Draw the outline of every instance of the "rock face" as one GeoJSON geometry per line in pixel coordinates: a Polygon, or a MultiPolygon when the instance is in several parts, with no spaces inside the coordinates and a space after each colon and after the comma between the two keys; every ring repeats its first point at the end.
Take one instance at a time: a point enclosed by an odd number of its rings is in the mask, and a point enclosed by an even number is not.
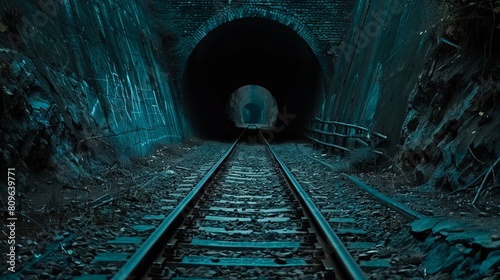
{"type": "MultiPolygon", "coordinates": [[[[120,159],[116,151],[106,140],[96,123],[98,119],[92,117],[88,112],[88,108],[84,102],[90,94],[95,95],[95,91],[87,85],[64,73],[50,69],[46,72],[40,72],[33,61],[27,57],[18,53],[12,53],[2,58],[2,92],[0,120],[0,147],[2,158],[0,164],[1,168],[15,167],[22,176],[28,173],[47,169],[56,172],[68,179],[74,179],[86,173],[91,168],[104,164],[110,164],[120,159]],[[57,82],[56,87],[51,81],[57,82]]],[[[20,182],[20,189],[24,188],[24,182],[20,182]]]]}
{"type": "MultiPolygon", "coordinates": [[[[423,263],[424,268],[429,275],[442,274],[448,274],[452,276],[452,279],[460,279],[467,278],[473,275],[480,277],[492,276],[500,274],[500,241],[496,240],[494,232],[497,228],[488,228],[456,220],[452,220],[444,218],[426,218],[414,221],[411,225],[411,231],[414,236],[422,240],[424,239],[429,251],[427,257],[423,263]]],[[[493,227],[496,225],[489,225],[493,227]]]]}
{"type": "Polygon", "coordinates": [[[499,181],[490,176],[499,170],[500,143],[499,94],[500,87],[499,78],[500,69],[499,64],[500,29],[494,20],[499,10],[498,5],[479,5],[478,9],[463,1],[453,1],[453,5],[443,6],[439,13],[442,18],[453,18],[442,22],[430,32],[434,38],[432,46],[426,57],[426,63],[410,96],[406,116],[401,135],[402,148],[399,157],[405,169],[413,173],[417,183],[446,188],[450,190],[481,185],[488,187],[497,186],[499,181]],[[468,18],[470,14],[475,14],[472,20],[468,18]],[[480,30],[490,30],[481,33],[480,30]]]}
{"type": "Polygon", "coordinates": [[[54,162],[51,157],[56,151],[57,146],[61,152],[67,152],[69,147],[63,148],[69,143],[63,143],[65,122],[58,113],[56,104],[46,98],[46,90],[32,71],[33,65],[28,63],[21,55],[15,55],[1,60],[2,78],[1,98],[0,131],[0,147],[2,159],[0,163],[1,168],[16,167],[26,170],[28,168],[35,170],[54,167],[54,162]]]}
{"type": "Polygon", "coordinates": [[[65,2],[57,0],[39,2],[7,0],[5,6],[11,8],[0,16],[2,31],[0,35],[0,66],[1,72],[0,103],[0,168],[13,167],[34,171],[49,168],[76,178],[86,169],[99,170],[99,166],[106,162],[125,161],[132,157],[143,156],[154,150],[159,143],[170,143],[180,141],[191,132],[178,108],[167,69],[167,57],[161,48],[161,38],[145,7],[139,2],[118,3],[114,1],[65,2]]]}
{"type": "Polygon", "coordinates": [[[456,48],[441,42],[435,46],[422,74],[410,97],[407,117],[403,126],[401,140],[403,144],[401,149],[400,158],[405,169],[413,172],[416,180],[420,184],[429,183],[434,186],[455,189],[475,184],[480,185],[487,171],[500,155],[500,104],[499,94],[500,84],[498,78],[500,70],[495,64],[485,60],[482,53],[475,56],[469,53],[465,53],[456,48]]]}
{"type": "Polygon", "coordinates": [[[388,154],[396,153],[400,129],[403,122],[408,97],[424,66],[421,57],[425,57],[429,47],[429,33],[421,32],[427,28],[425,22],[433,22],[432,16],[435,3],[418,1],[407,2],[401,1],[374,1],[358,0],[353,11],[351,25],[339,47],[332,50],[336,64],[336,70],[322,108],[320,114],[325,119],[330,119],[351,123],[357,123],[388,136],[388,154]]]}

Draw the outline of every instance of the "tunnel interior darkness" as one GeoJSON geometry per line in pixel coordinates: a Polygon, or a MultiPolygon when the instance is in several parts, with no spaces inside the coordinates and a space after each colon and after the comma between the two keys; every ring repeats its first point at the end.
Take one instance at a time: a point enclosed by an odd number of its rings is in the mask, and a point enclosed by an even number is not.
{"type": "MultiPolygon", "coordinates": [[[[316,57],[305,41],[292,29],[276,21],[254,17],[234,20],[217,27],[206,35],[193,50],[188,59],[184,76],[184,99],[188,115],[191,119],[196,135],[204,138],[217,139],[237,136],[240,130],[227,110],[227,105],[233,93],[240,88],[249,85],[258,85],[271,92],[278,109],[278,118],[275,124],[280,132],[275,135],[291,135],[301,127],[301,119],[312,114],[320,98],[323,88],[322,72],[316,57]]],[[[246,107],[251,117],[256,108],[246,107]]]]}
{"type": "Polygon", "coordinates": [[[243,124],[262,124],[263,120],[262,119],[262,109],[257,104],[253,103],[247,103],[243,108],[242,114],[243,124]]]}

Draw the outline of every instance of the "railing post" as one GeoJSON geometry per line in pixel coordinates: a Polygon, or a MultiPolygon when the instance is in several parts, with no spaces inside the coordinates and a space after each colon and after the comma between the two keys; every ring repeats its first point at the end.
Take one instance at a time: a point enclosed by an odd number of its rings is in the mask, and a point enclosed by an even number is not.
{"type": "MultiPolygon", "coordinates": [[[[312,119],[307,119],[307,125],[306,134],[307,136],[312,138],[313,136],[313,132],[311,130],[313,129],[314,123],[312,119]]],[[[312,142],[313,146],[314,149],[314,140],[313,142],[310,138],[309,141],[312,142]]]]}
{"type": "MultiPolygon", "coordinates": [[[[335,136],[334,139],[333,144],[338,145],[340,144],[338,143],[342,140],[338,138],[342,138],[341,137],[335,136]]],[[[338,134],[340,133],[339,130],[339,126],[338,124],[334,124],[334,128],[333,132],[338,134]]]]}
{"type": "MultiPolygon", "coordinates": [[[[355,135],[361,135],[362,131],[361,129],[357,128],[355,128],[355,135]]],[[[359,148],[360,144],[359,145],[358,141],[354,141],[354,148],[359,148]]],[[[355,124],[358,125],[358,123],[355,124]]]]}
{"type": "MultiPolygon", "coordinates": [[[[331,135],[326,134],[326,141],[324,141],[328,144],[332,144],[333,142],[333,136],[331,135]]],[[[332,129],[331,128],[332,125],[330,123],[326,123],[326,128],[324,132],[326,133],[330,133],[332,129]]],[[[331,146],[327,146],[326,148],[326,152],[329,156],[330,155],[332,151],[332,147],[331,146]]]]}
{"type": "MultiPolygon", "coordinates": [[[[343,125],[339,125],[340,128],[341,126],[340,131],[341,133],[347,136],[348,134],[348,132],[347,127],[346,127],[343,125]]],[[[341,141],[340,142],[340,146],[347,148],[347,142],[348,138],[347,137],[343,137],[341,141]]],[[[340,117],[336,120],[339,122],[340,122],[340,117]]]]}
{"type": "MultiPolygon", "coordinates": [[[[318,127],[318,122],[315,117],[312,121],[313,128],[311,129],[315,130],[312,132],[312,138],[317,140],[319,136],[317,131],[316,133],[316,130],[320,129],[318,127]]],[[[319,146],[317,142],[313,141],[313,149],[315,150],[319,149],[319,146]]]]}
{"type": "MultiPolygon", "coordinates": [[[[326,135],[324,133],[327,127],[327,124],[321,121],[321,133],[322,131],[320,141],[324,142],[322,143],[327,143],[326,135]]],[[[321,145],[322,147],[322,151],[323,149],[322,153],[325,150],[326,150],[327,146],[323,144],[321,145]]]]}

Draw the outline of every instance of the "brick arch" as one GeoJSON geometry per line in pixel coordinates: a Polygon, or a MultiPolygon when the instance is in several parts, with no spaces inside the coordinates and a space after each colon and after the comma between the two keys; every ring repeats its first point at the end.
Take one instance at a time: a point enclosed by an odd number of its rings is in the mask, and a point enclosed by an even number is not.
{"type": "Polygon", "coordinates": [[[322,46],[322,44],[315,34],[301,21],[294,17],[283,13],[281,11],[267,8],[251,6],[245,6],[236,8],[227,8],[212,17],[199,26],[192,36],[188,40],[181,49],[180,66],[180,72],[182,77],[184,77],[185,68],[190,55],[203,38],[211,31],[224,24],[238,19],[251,18],[262,18],[272,20],[288,27],[295,31],[307,44],[318,60],[323,76],[323,82],[327,82],[327,78],[331,73],[331,68],[326,52],[322,46]]]}

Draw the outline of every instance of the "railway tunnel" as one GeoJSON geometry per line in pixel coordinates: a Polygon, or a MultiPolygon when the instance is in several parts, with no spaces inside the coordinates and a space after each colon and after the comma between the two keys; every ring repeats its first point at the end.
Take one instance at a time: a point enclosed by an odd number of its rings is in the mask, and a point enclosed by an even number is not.
{"type": "Polygon", "coordinates": [[[260,93],[255,93],[255,99],[259,95],[270,101],[261,101],[262,106],[272,107],[273,113],[262,114],[262,123],[267,124],[267,128],[282,125],[276,123],[278,114],[292,115],[294,119],[286,120],[286,130],[281,135],[296,133],[300,129],[298,116],[304,118],[312,115],[324,91],[323,74],[317,58],[308,45],[294,30],[275,21],[261,18],[246,18],[231,21],[216,28],[207,34],[191,53],[187,62],[184,85],[187,109],[197,132],[203,137],[216,138],[235,137],[238,133],[237,128],[243,126],[235,124],[231,111],[241,111],[247,104],[239,102],[231,102],[231,97],[239,88],[254,85],[264,88],[271,96],[267,97],[260,93]],[[233,108],[236,106],[244,106],[241,108],[233,108]]]}
{"type": "MultiPolygon", "coordinates": [[[[303,252],[322,269],[322,254],[314,244],[302,251],[303,240],[315,242],[310,217],[298,216],[299,208],[311,210],[327,231],[335,232],[369,278],[412,278],[467,279],[474,274],[493,279],[500,277],[499,205],[500,109],[498,1],[301,0],[222,0],[206,1],[172,0],[35,0],[31,1],[3,0],[0,4],[0,203],[7,226],[0,241],[8,250],[0,278],[17,279],[32,277],[74,279],[91,273],[110,278],[135,251],[174,212],[203,225],[182,228],[189,231],[181,233],[183,251],[200,257],[191,260],[218,267],[200,272],[166,267],[160,257],[149,269],[153,278],[193,277],[230,279],[255,278],[267,270],[240,268],[232,270],[222,263],[240,266],[240,259],[259,258],[261,265],[279,269],[278,277],[313,279],[330,274],[308,267],[303,252]],[[254,130],[248,131],[242,142],[227,150],[247,125],[265,131],[273,151],[265,146],[254,130]],[[213,195],[205,206],[192,208],[203,195],[193,195],[194,187],[213,195]],[[290,193],[284,182],[301,184],[304,191],[290,193]],[[380,202],[380,191],[394,199],[384,202],[400,210],[390,210],[380,202]],[[230,236],[213,243],[207,238],[231,232],[230,236]],[[215,258],[213,247],[229,249],[215,258]],[[304,270],[282,268],[288,264],[302,266],[304,270]],[[281,238],[289,234],[302,237],[292,241],[281,238]],[[236,248],[252,248],[246,252],[231,252],[236,248]],[[187,211],[172,211],[184,203],[187,211]],[[226,179],[213,177],[220,169],[226,179]],[[403,208],[409,220],[396,213],[403,208]],[[461,223],[441,219],[445,216],[461,223]]],[[[162,256],[179,260],[172,242],[162,256]]]]}

